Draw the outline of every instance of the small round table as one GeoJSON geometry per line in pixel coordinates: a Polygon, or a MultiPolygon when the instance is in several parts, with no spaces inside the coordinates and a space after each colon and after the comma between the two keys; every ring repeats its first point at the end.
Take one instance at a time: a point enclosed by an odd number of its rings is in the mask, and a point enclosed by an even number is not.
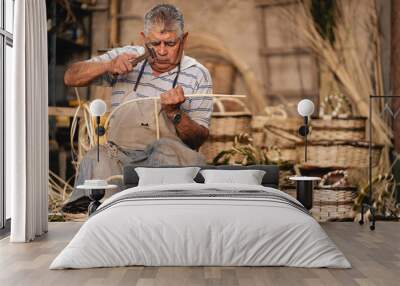
{"type": "Polygon", "coordinates": [[[104,196],[106,188],[107,189],[111,189],[119,187],[116,185],[95,186],[87,185],[79,185],[78,187],[77,185],[77,189],[89,190],[89,198],[91,202],[88,207],[88,214],[89,216],[97,210],[97,208],[101,205],[100,201],[104,196]]]}
{"type": "Polygon", "coordinates": [[[320,177],[300,176],[294,176],[289,178],[290,180],[295,181],[296,181],[296,186],[297,200],[302,203],[305,208],[309,210],[313,207],[313,185],[314,181],[318,181],[322,179],[320,177]]]}

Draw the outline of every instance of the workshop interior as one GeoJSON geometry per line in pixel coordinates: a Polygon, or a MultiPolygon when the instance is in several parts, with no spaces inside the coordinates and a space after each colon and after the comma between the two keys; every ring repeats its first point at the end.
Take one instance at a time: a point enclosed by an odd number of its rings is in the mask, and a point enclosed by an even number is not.
{"type": "Polygon", "coordinates": [[[0,285],[49,285],[68,281],[73,269],[80,269],[75,278],[78,284],[132,285],[245,285],[325,284],[330,285],[396,285],[399,268],[400,158],[400,0],[212,0],[208,1],[68,0],[0,0],[0,118],[0,285]]]}

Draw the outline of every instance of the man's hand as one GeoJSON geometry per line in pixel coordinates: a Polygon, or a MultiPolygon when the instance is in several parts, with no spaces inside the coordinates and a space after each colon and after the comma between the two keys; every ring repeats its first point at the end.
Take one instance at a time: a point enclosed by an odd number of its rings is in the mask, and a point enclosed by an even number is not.
{"type": "MultiPolygon", "coordinates": [[[[201,145],[207,138],[209,134],[209,130],[205,127],[200,125],[194,121],[185,113],[181,111],[181,118],[178,124],[175,124],[175,128],[178,136],[186,145],[195,150],[197,150],[201,145]]],[[[160,95],[162,109],[170,120],[173,120],[174,115],[180,110],[179,107],[185,100],[184,92],[182,86],[178,86],[160,95]]]]}
{"type": "Polygon", "coordinates": [[[168,117],[168,118],[172,119],[172,118],[176,111],[178,111],[180,106],[185,100],[184,92],[182,86],[178,86],[160,95],[162,111],[163,109],[168,117]]]}
{"type": "Polygon", "coordinates": [[[138,57],[137,55],[129,53],[123,53],[114,59],[109,62],[108,63],[107,69],[109,73],[113,74],[120,75],[126,74],[132,71],[134,66],[132,65],[131,60],[132,60],[138,57]]]}

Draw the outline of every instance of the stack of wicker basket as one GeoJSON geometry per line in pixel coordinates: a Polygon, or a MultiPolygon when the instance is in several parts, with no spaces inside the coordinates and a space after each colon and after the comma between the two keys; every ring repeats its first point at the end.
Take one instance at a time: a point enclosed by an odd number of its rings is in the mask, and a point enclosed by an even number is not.
{"type": "Polygon", "coordinates": [[[281,116],[269,116],[259,115],[253,117],[251,124],[253,141],[255,146],[260,146],[277,147],[280,151],[280,160],[296,162],[298,157],[297,155],[296,144],[302,142],[302,138],[298,134],[298,129],[301,124],[301,118],[289,118],[281,116]]]}
{"type": "Polygon", "coordinates": [[[251,136],[251,121],[252,117],[251,113],[241,100],[231,98],[224,98],[214,100],[214,110],[210,125],[210,134],[208,140],[201,146],[200,151],[205,157],[207,162],[211,163],[213,160],[221,151],[229,149],[233,147],[234,137],[242,133],[247,133],[251,136]],[[237,110],[240,107],[241,111],[227,111],[225,105],[234,104],[237,110]]]}
{"type": "MultiPolygon", "coordinates": [[[[346,186],[348,187],[328,187],[319,186],[314,189],[313,194],[313,208],[311,209],[311,213],[315,219],[321,222],[336,220],[347,220],[353,218],[352,208],[354,199],[356,195],[357,189],[354,187],[346,186]]],[[[290,188],[284,189],[284,192],[296,198],[296,191],[294,187],[290,188]]]]}
{"type": "MultiPolygon", "coordinates": [[[[302,167],[309,171],[321,172],[322,167],[332,171],[324,176],[328,176],[340,172],[345,172],[350,168],[364,168],[368,167],[369,161],[369,144],[365,141],[366,133],[366,117],[350,117],[348,118],[322,119],[313,119],[311,122],[312,129],[309,138],[308,147],[307,162],[304,164],[304,143],[300,143],[296,145],[298,153],[298,159],[302,167]]],[[[312,213],[315,218],[321,221],[351,218],[353,202],[356,194],[356,188],[349,185],[345,180],[340,184],[326,184],[324,179],[319,186],[314,190],[314,199],[312,213]]],[[[381,150],[383,146],[377,145],[372,145],[372,166],[376,166],[380,159],[381,150]]]]}
{"type": "Polygon", "coordinates": [[[297,154],[296,145],[302,142],[302,138],[298,134],[298,129],[301,124],[301,118],[286,118],[272,117],[264,124],[265,132],[265,146],[275,146],[279,148],[281,152],[281,159],[284,160],[295,162],[297,161],[297,154]]]}
{"type": "MultiPolygon", "coordinates": [[[[363,168],[368,167],[368,157],[369,144],[365,141],[366,127],[366,117],[352,117],[350,118],[320,119],[312,119],[311,124],[312,130],[309,137],[308,148],[308,159],[306,165],[315,167],[336,168],[343,168],[359,167],[363,168]]],[[[372,162],[373,166],[378,164],[382,147],[381,145],[373,145],[372,152],[372,162]]],[[[304,143],[298,143],[297,148],[299,158],[299,162],[303,163],[304,143]]]]}

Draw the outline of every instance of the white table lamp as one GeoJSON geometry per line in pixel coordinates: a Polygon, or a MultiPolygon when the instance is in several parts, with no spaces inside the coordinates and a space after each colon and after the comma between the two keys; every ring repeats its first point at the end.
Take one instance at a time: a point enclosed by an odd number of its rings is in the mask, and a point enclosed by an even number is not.
{"type": "Polygon", "coordinates": [[[298,104],[297,108],[298,112],[304,119],[304,125],[299,128],[299,133],[300,135],[305,137],[305,162],[307,162],[307,136],[309,132],[308,121],[308,117],[312,115],[314,111],[314,105],[312,101],[308,99],[302,99],[298,104]]]}
{"type": "Polygon", "coordinates": [[[105,131],[103,127],[101,126],[100,125],[100,117],[105,114],[106,110],[107,112],[107,107],[105,102],[104,101],[100,99],[95,99],[97,100],[92,101],[90,105],[90,111],[92,116],[96,117],[96,121],[97,147],[97,160],[99,163],[99,137],[103,135],[104,135],[105,131]]]}

